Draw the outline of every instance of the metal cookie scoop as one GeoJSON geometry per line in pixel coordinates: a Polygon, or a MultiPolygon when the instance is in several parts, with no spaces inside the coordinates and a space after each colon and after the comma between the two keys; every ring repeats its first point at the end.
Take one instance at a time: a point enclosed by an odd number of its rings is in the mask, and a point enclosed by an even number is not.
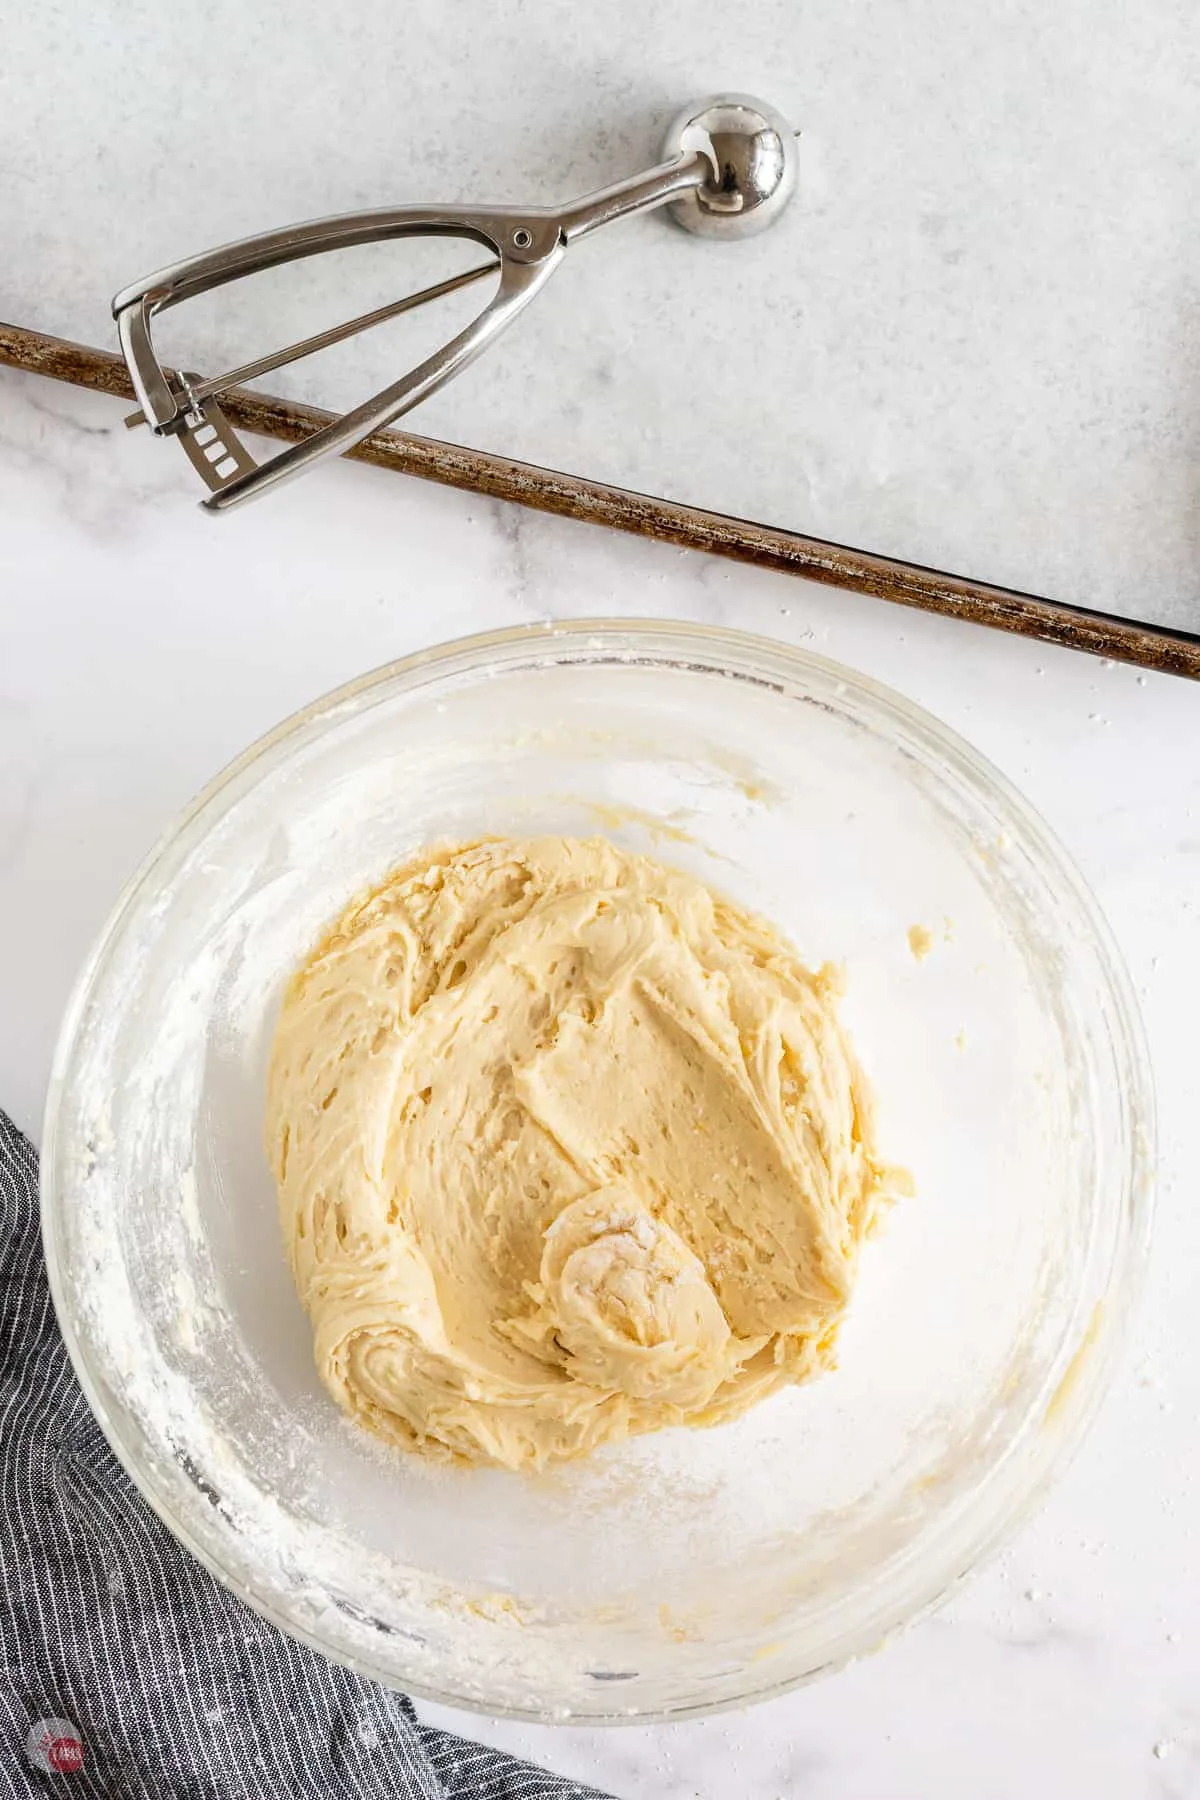
{"type": "Polygon", "coordinates": [[[797,157],[795,133],[775,109],[751,97],[734,95],[687,107],[673,122],[665,138],[663,164],[560,208],[456,210],[427,206],[350,213],[252,237],[169,267],[119,292],[112,302],[120,343],[141,408],[126,423],[148,422],[157,436],[176,436],[211,491],[203,505],[214,512],[233,507],[330,455],[343,453],[413,408],[472,362],[516,317],[545,283],[571,244],[607,223],[664,205],[682,227],[703,237],[737,238],[756,234],[776,220],[795,188],[797,157]],[[320,253],[388,239],[440,235],[474,241],[492,253],[487,260],[457,275],[208,380],[165,369],[155,352],[150,324],[158,312],[247,275],[320,253]],[[475,320],[431,356],[357,408],[259,465],[245,448],[216,403],[219,394],[499,271],[497,294],[475,320]]]}

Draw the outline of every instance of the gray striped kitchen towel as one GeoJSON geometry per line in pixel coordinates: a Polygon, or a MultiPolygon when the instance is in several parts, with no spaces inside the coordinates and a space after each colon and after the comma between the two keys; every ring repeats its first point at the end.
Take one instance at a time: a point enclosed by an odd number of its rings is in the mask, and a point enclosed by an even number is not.
{"type": "Polygon", "coordinates": [[[409,1700],[365,1681],[285,1637],[239,1602],[182,1549],[148,1509],[114,1458],[84,1399],[62,1344],[48,1290],[38,1222],[36,1159],[32,1148],[0,1112],[0,1791],[0,1796],[129,1800],[604,1800],[595,1791],[420,1723],[409,1700]]]}

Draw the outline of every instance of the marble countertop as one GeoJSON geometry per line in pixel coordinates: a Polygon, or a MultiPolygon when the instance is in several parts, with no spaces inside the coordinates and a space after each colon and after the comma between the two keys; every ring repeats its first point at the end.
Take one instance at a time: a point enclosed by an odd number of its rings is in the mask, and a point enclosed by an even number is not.
{"type": "Polygon", "coordinates": [[[663,615],[738,626],[816,648],[890,683],[958,729],[1020,786],[1058,832],[1096,890],[1130,964],[1148,1030],[1158,1087],[1161,1139],[1159,1211],[1147,1292],[1118,1379],[1081,1454],[1038,1517],[944,1609],[870,1659],[810,1688],[744,1713],[681,1726],[603,1731],[534,1729],[424,1709],[423,1713],[634,1800],[928,1800],[932,1796],[1183,1800],[1200,1792],[1200,1337],[1195,1328],[1200,1140],[1200,688],[788,578],[762,574],[358,467],[327,467],[260,506],[218,522],[200,513],[184,459],[122,429],[120,404],[11,373],[0,375],[0,485],[3,491],[6,648],[0,667],[0,1102],[36,1137],[57,1021],[76,970],[122,883],[175,812],[229,758],[280,717],[337,682],[421,645],[482,628],[554,615],[663,615]]]}

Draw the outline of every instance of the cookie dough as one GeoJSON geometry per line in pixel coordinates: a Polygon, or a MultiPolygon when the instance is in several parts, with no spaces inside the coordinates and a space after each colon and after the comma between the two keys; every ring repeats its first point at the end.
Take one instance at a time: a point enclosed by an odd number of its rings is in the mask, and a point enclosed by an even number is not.
{"type": "Polygon", "coordinates": [[[269,1073],[267,1139],[295,1283],[313,1325],[319,1373],[343,1408],[378,1434],[428,1454],[529,1469],[666,1425],[711,1425],[829,1364],[864,1239],[889,1182],[874,1148],[869,1092],[837,1016],[837,972],[809,969],[769,924],[721,899],[695,879],[598,839],[542,838],[428,849],[347,910],[288,986],[269,1073]]]}

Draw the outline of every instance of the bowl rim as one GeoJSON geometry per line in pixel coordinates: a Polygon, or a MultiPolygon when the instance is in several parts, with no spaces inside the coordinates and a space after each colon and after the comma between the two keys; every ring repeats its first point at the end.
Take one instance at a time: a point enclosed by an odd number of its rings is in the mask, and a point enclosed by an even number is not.
{"type": "Polygon", "coordinates": [[[424,1684],[372,1658],[340,1653],[286,1614],[275,1593],[252,1592],[195,1534],[168,1492],[143,1465],[109,1405],[73,1317],[59,1254],[57,1161],[59,1133],[79,1026],[115,939],[168,853],[200,818],[262,760],[376,695],[416,687],[422,674],[468,671],[497,657],[504,664],[539,644],[577,651],[572,662],[663,662],[651,649],[696,652],[695,671],[762,678],[775,689],[808,673],[831,680],[938,751],[943,764],[1002,802],[1086,923],[1114,1025],[1113,1052],[1121,1068],[1128,1146],[1118,1233],[1105,1300],[1079,1338],[1055,1399],[1055,1447],[1015,1505],[976,1537],[968,1560],[924,1583],[924,1592],[886,1627],[883,1642],[938,1608],[966,1579],[1010,1541],[1072,1461],[1108,1388],[1144,1280],[1154,1213],[1155,1095],[1144,1027],[1126,964],[1098,902],[1068,851],[1031,803],[997,767],[943,721],[884,683],[819,653],[756,633],[668,618],[599,616],[525,623],[442,641],[370,669],[297,708],[224,765],[170,821],[123,886],[97,934],[72,987],[56,1040],[43,1118],[38,1199],[49,1286],[65,1347],[88,1404],[118,1462],[160,1522],[228,1590],[286,1635],[370,1680],[470,1712],[534,1723],[641,1725],[708,1716],[780,1696],[854,1661],[856,1653],[839,1654],[800,1674],[748,1684],[739,1696],[641,1708],[558,1711],[477,1698],[424,1684]],[[619,654],[623,640],[646,655],[619,654]]]}

